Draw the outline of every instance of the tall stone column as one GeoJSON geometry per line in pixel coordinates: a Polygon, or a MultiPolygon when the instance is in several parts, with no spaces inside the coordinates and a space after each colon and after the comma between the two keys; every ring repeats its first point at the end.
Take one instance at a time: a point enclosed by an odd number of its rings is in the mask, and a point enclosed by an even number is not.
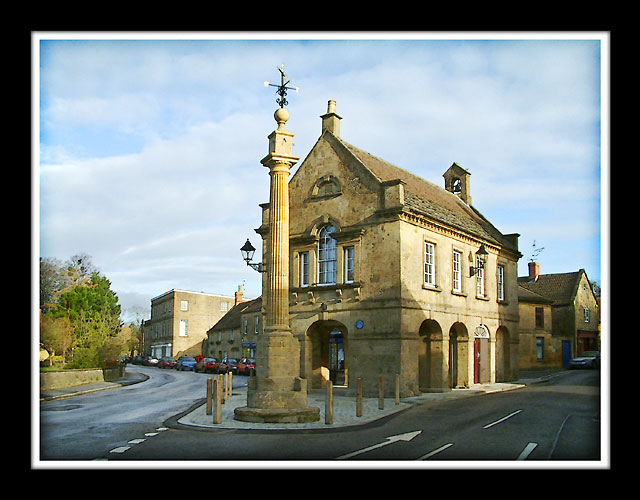
{"type": "Polygon", "coordinates": [[[307,407],[307,380],[300,377],[300,348],[298,340],[293,336],[289,324],[289,211],[288,180],[290,168],[300,159],[292,155],[293,134],[285,130],[284,125],[290,116],[286,108],[279,108],[274,115],[279,127],[269,136],[269,154],[260,162],[270,170],[270,198],[267,266],[266,279],[266,295],[263,299],[266,312],[265,328],[257,340],[256,356],[257,376],[249,378],[247,406],[235,409],[235,419],[244,421],[294,423],[314,421],[319,420],[319,408],[307,407]]]}

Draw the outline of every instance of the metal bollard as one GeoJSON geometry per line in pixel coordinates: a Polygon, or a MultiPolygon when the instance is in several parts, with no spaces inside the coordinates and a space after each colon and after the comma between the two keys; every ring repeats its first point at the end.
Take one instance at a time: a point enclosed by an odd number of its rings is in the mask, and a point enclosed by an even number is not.
{"type": "Polygon", "coordinates": [[[381,374],[381,376],[379,376],[379,397],[378,406],[380,410],[384,410],[384,378],[381,374]]]}
{"type": "Polygon", "coordinates": [[[395,380],[395,404],[399,406],[400,400],[400,375],[396,373],[395,380]]]}
{"type": "Polygon", "coordinates": [[[331,380],[327,380],[326,385],[325,408],[325,424],[333,424],[333,384],[331,380]]]}
{"type": "Polygon", "coordinates": [[[363,381],[362,377],[357,379],[356,402],[356,417],[361,417],[362,415],[362,409],[363,387],[363,381]]]}

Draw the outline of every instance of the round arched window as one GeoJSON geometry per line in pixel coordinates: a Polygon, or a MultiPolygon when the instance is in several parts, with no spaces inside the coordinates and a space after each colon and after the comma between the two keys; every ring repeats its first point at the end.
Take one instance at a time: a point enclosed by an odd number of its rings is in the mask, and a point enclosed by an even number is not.
{"type": "Polygon", "coordinates": [[[318,284],[336,284],[337,260],[336,241],[331,235],[337,231],[334,225],[326,225],[319,231],[318,254],[318,284]]]}

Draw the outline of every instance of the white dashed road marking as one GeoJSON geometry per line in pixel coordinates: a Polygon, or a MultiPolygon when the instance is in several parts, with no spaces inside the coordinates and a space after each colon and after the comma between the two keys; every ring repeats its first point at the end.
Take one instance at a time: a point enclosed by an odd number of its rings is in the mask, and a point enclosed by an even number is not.
{"type": "Polygon", "coordinates": [[[528,444],[521,453],[518,457],[517,460],[525,460],[533,451],[537,446],[537,443],[528,443],[528,444]]]}

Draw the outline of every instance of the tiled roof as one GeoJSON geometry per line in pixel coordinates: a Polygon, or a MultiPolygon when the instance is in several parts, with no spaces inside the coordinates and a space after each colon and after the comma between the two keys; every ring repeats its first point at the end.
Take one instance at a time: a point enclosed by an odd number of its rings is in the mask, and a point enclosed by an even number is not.
{"type": "Polygon", "coordinates": [[[549,304],[553,303],[553,300],[544,297],[518,284],[518,298],[519,302],[538,303],[545,304],[549,304]]]}
{"type": "Polygon", "coordinates": [[[487,241],[517,251],[509,240],[475,209],[465,203],[456,195],[438,186],[354,146],[328,133],[328,136],[337,141],[381,182],[399,179],[405,183],[405,204],[410,210],[487,241]]]}
{"type": "Polygon", "coordinates": [[[258,297],[257,299],[239,303],[233,307],[212,327],[207,331],[219,330],[223,330],[235,328],[239,328],[241,325],[241,316],[242,314],[260,311],[262,304],[262,298],[258,297]]]}
{"type": "Polygon", "coordinates": [[[553,305],[562,305],[571,304],[574,300],[581,275],[584,271],[580,270],[576,272],[553,274],[539,275],[535,281],[531,280],[528,276],[518,278],[518,285],[523,288],[553,301],[553,305]]]}

